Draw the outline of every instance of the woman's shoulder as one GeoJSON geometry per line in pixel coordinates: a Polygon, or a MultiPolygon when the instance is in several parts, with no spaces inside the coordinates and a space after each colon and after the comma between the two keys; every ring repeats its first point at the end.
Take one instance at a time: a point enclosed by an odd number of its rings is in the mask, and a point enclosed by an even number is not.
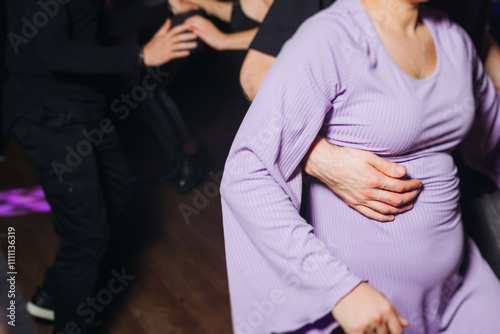
{"type": "Polygon", "coordinates": [[[356,1],[348,0],[337,0],[330,6],[320,11],[309,18],[305,21],[298,30],[297,33],[309,33],[314,32],[316,36],[334,40],[345,39],[357,35],[362,28],[356,17],[357,8],[351,4],[356,1]]]}
{"type": "Polygon", "coordinates": [[[439,43],[446,48],[465,48],[469,53],[475,47],[469,35],[464,28],[450,19],[447,13],[440,10],[426,7],[422,11],[422,16],[426,23],[432,25],[439,43]]]}
{"type": "Polygon", "coordinates": [[[422,19],[431,24],[437,28],[446,31],[453,32],[457,32],[461,33],[465,31],[460,25],[452,21],[447,13],[438,9],[423,6],[420,12],[422,19]]]}
{"type": "Polygon", "coordinates": [[[357,48],[352,37],[352,19],[341,10],[336,9],[335,4],[330,7],[312,16],[301,25],[292,38],[287,41],[279,54],[275,63],[271,69],[270,74],[276,74],[276,78],[284,77],[281,73],[290,72],[301,73],[302,77],[319,88],[329,99],[333,97],[350,83],[354,72],[352,59],[356,58],[351,50],[357,48]]]}
{"type": "Polygon", "coordinates": [[[363,42],[369,34],[365,25],[361,22],[357,16],[357,9],[352,4],[353,0],[338,0],[329,7],[320,11],[306,20],[299,28],[289,42],[301,48],[310,55],[313,53],[326,53],[333,56],[338,60],[351,58],[353,54],[353,50],[360,51],[366,43],[363,42]]]}

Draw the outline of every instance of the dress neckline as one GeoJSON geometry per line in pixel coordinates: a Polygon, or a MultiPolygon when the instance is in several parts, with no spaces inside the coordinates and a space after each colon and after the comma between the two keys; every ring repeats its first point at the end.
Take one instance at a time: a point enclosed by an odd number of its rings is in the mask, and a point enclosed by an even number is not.
{"type": "MultiPolygon", "coordinates": [[[[343,0],[355,3],[357,7],[363,17],[364,23],[368,23],[370,29],[374,32],[377,45],[383,49],[384,56],[393,64],[402,75],[412,81],[418,83],[422,83],[432,81],[438,74],[440,70],[441,66],[441,52],[440,47],[438,42],[437,44],[437,35],[434,29],[433,23],[426,14],[424,9],[420,11],[421,15],[423,13],[421,17],[423,23],[430,31],[435,49],[436,55],[436,65],[434,70],[431,75],[424,78],[416,78],[410,75],[403,70],[394,60],[389,53],[384,45],[376,28],[372,19],[368,13],[367,9],[364,7],[360,0],[343,0]]],[[[366,33],[366,25],[363,25],[362,33],[366,33]]]]}

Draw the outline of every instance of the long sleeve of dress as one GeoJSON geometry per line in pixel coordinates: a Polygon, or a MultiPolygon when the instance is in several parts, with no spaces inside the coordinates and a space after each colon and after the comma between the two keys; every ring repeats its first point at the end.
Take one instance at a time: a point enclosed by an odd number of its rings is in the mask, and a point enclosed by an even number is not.
{"type": "Polygon", "coordinates": [[[341,23],[342,18],[327,18],[306,22],[285,46],[269,73],[242,124],[235,139],[226,163],[221,190],[229,281],[235,333],[244,333],[249,326],[259,329],[253,333],[269,333],[290,331],[317,320],[329,313],[340,300],[363,280],[350,273],[347,267],[331,254],[314,234],[313,227],[300,216],[302,181],[300,163],[323,124],[326,114],[334,111],[336,102],[343,98],[350,71],[346,57],[339,51],[338,42],[343,29],[349,29],[341,23]],[[263,315],[260,322],[257,314],[263,315]]]}
{"type": "MultiPolygon", "coordinates": [[[[500,187],[500,93],[496,89],[492,81],[485,71],[482,63],[475,50],[474,46],[467,36],[466,38],[470,51],[471,58],[474,65],[473,70],[476,110],[474,122],[471,129],[460,147],[460,152],[465,162],[471,167],[483,173],[489,177],[500,187]]],[[[463,101],[462,106],[473,101],[463,101]]],[[[456,116],[460,117],[460,113],[456,116]]]]}

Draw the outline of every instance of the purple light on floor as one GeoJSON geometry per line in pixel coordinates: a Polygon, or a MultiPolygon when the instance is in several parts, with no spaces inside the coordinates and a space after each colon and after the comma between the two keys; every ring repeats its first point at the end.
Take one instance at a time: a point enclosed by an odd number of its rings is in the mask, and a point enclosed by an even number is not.
{"type": "Polygon", "coordinates": [[[34,200],[36,200],[36,199],[29,197],[25,196],[22,194],[20,195],[12,195],[8,197],[8,202],[13,205],[18,206],[23,206],[28,203],[30,203],[34,200]]]}
{"type": "Polygon", "coordinates": [[[9,216],[15,209],[15,207],[11,205],[2,203],[0,201],[0,216],[9,216]]]}
{"type": "Polygon", "coordinates": [[[24,215],[32,213],[50,212],[50,207],[45,198],[44,193],[40,186],[37,187],[5,190],[0,192],[0,217],[8,217],[24,215]]]}

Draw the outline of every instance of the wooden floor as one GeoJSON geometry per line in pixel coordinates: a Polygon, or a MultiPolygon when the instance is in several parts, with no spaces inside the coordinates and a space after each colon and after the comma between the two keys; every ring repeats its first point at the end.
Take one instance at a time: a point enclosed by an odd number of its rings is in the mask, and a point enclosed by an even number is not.
{"type": "MultiPolygon", "coordinates": [[[[125,213],[113,226],[114,235],[113,252],[117,258],[114,268],[118,271],[124,270],[135,277],[122,293],[113,297],[113,301],[107,312],[103,327],[96,332],[115,334],[178,333],[212,333],[223,334],[232,333],[225,262],[218,179],[208,176],[196,190],[207,196],[206,207],[189,217],[189,221],[183,217],[180,208],[193,207],[196,193],[178,196],[171,185],[155,185],[147,178],[140,178],[135,184],[135,197],[125,213]]],[[[26,300],[32,296],[37,285],[41,284],[46,268],[53,260],[58,242],[52,228],[49,213],[37,213],[12,217],[0,217],[0,234],[5,234],[9,226],[15,227],[17,246],[16,258],[18,275],[17,280],[18,287],[26,300]]],[[[217,119],[209,125],[197,125],[194,131],[206,149],[210,158],[206,165],[207,171],[214,175],[220,174],[227,152],[248,105],[237,88],[218,85],[217,119]]],[[[9,141],[7,161],[0,172],[0,190],[36,186],[38,183],[30,162],[15,142],[9,141]]],[[[146,129],[134,133],[135,145],[141,148],[132,152],[143,151],[146,156],[135,157],[143,163],[137,169],[139,174],[148,169],[155,171],[164,163],[165,158],[158,144],[148,137],[146,129]]],[[[47,334],[52,330],[50,324],[35,322],[36,332],[47,334]]],[[[5,252],[5,242],[1,242],[2,251],[5,252]]]]}

